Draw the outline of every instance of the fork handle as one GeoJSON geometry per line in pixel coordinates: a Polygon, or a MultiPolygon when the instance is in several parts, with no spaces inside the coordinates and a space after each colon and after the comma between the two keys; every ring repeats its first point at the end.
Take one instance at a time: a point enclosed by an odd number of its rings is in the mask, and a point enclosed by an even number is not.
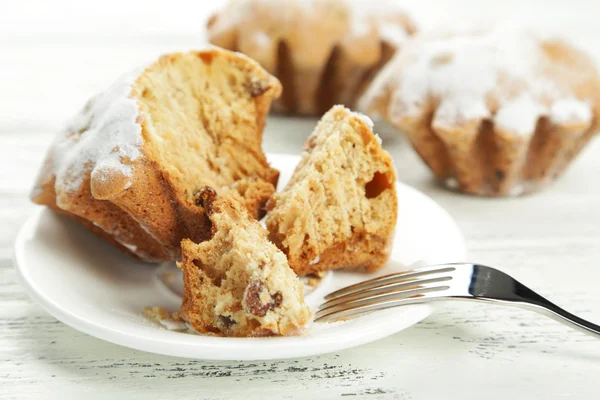
{"type": "Polygon", "coordinates": [[[568,312],[522,284],[515,281],[518,295],[520,301],[517,301],[515,305],[520,305],[524,308],[539,313],[565,325],[589,335],[600,338],[600,326],[592,323],[568,312]]]}
{"type": "Polygon", "coordinates": [[[544,300],[540,302],[532,302],[516,304],[519,307],[534,311],[546,316],[558,322],[592,336],[599,338],[600,336],[600,326],[576,316],[559,307],[547,300],[542,298],[544,300]]]}
{"type": "Polygon", "coordinates": [[[600,326],[587,321],[568,312],[537,293],[508,275],[495,269],[485,266],[477,265],[475,268],[477,279],[474,285],[470,286],[470,294],[477,299],[483,299],[494,302],[499,301],[505,304],[525,309],[539,313],[567,326],[600,339],[600,326]]]}

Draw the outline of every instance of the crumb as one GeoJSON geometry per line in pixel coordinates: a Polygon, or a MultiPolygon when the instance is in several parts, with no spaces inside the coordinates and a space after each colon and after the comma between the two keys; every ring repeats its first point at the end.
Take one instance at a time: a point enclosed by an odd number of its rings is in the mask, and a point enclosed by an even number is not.
{"type": "Polygon", "coordinates": [[[144,308],[143,315],[148,319],[156,323],[169,330],[174,331],[185,331],[189,330],[188,326],[180,317],[178,312],[171,313],[163,307],[157,306],[148,306],[144,308]]]}
{"type": "Polygon", "coordinates": [[[164,308],[159,306],[150,307],[152,306],[148,306],[144,308],[144,312],[143,313],[145,317],[153,321],[153,322],[160,323],[161,320],[165,319],[170,317],[170,313],[164,308]]]}
{"type": "Polygon", "coordinates": [[[317,271],[312,274],[320,279],[322,279],[327,275],[327,271],[317,271]]]}
{"type": "Polygon", "coordinates": [[[315,277],[309,277],[307,280],[307,285],[311,287],[316,287],[320,284],[321,280],[321,278],[315,277]]]}
{"type": "Polygon", "coordinates": [[[180,317],[179,312],[174,312],[171,314],[171,318],[176,321],[181,322],[185,322],[181,316],[180,317]]]}
{"type": "Polygon", "coordinates": [[[317,271],[313,273],[312,273],[307,276],[307,280],[306,284],[311,287],[316,287],[320,284],[322,279],[327,275],[327,271],[317,271]]]}

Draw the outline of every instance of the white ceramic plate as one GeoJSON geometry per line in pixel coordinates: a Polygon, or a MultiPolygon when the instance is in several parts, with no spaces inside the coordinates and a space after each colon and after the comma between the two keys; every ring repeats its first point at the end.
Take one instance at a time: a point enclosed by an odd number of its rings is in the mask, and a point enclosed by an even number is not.
{"type": "MultiPolygon", "coordinates": [[[[158,277],[157,266],[136,262],[125,256],[75,223],[44,208],[40,208],[32,215],[19,232],[15,246],[15,264],[24,284],[31,296],[56,318],[76,329],[101,339],[121,345],[145,351],[175,356],[203,359],[236,360],[257,360],[301,357],[331,352],[363,344],[391,335],[419,322],[431,313],[428,306],[413,306],[376,312],[357,319],[331,324],[314,324],[305,336],[278,338],[224,338],[169,331],[141,316],[145,306],[162,306],[172,311],[178,310],[180,297],[167,288],[158,277]]],[[[400,270],[420,259],[428,263],[462,261],[466,257],[463,237],[452,218],[426,195],[398,182],[399,213],[397,230],[390,262],[377,274],[384,274],[400,270]]],[[[322,300],[323,295],[339,288],[374,276],[359,273],[336,271],[323,280],[320,286],[305,297],[313,311],[322,300]]],[[[280,187],[288,181],[299,158],[295,156],[273,154],[268,157],[274,167],[281,171],[280,187]]]]}

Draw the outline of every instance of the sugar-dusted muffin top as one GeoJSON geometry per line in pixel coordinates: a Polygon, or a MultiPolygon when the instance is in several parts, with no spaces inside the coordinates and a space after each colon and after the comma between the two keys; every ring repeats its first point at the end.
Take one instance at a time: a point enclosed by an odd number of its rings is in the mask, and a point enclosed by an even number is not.
{"type": "Polygon", "coordinates": [[[406,135],[417,152],[441,182],[451,188],[467,193],[486,196],[515,196],[540,190],[558,177],[597,132],[600,107],[600,79],[595,65],[584,53],[565,42],[501,24],[493,29],[469,29],[461,31],[432,33],[415,37],[382,71],[360,101],[361,108],[380,114],[406,135]]]}
{"type": "Polygon", "coordinates": [[[338,44],[350,52],[355,52],[356,59],[368,63],[374,62],[374,50],[370,52],[358,51],[366,41],[378,48],[380,39],[395,45],[401,44],[416,30],[415,25],[398,2],[390,0],[372,1],[364,0],[233,0],[209,21],[208,30],[210,41],[229,49],[235,41],[239,50],[255,59],[270,71],[276,66],[266,63],[266,54],[276,51],[277,43],[285,40],[292,49],[294,59],[299,65],[314,64],[323,64],[330,53],[333,46],[338,44]]]}
{"type": "Polygon", "coordinates": [[[241,52],[258,61],[261,65],[280,79],[285,89],[281,99],[274,103],[274,110],[288,113],[320,116],[335,104],[342,104],[352,107],[372,78],[409,36],[415,32],[415,25],[396,1],[341,0],[239,0],[231,2],[209,20],[207,28],[210,42],[221,47],[241,52]]]}
{"type": "Polygon", "coordinates": [[[351,267],[360,267],[373,270],[383,265],[389,257],[389,248],[397,219],[397,200],[395,187],[396,173],[391,157],[381,146],[380,140],[372,131],[372,122],[366,117],[341,106],[334,106],[321,120],[305,144],[302,158],[289,182],[282,192],[275,194],[267,204],[268,211],[266,224],[270,232],[270,237],[287,255],[291,266],[299,275],[336,268],[351,267]]]}
{"type": "Polygon", "coordinates": [[[432,126],[445,128],[467,124],[473,120],[490,119],[500,128],[515,134],[532,135],[540,117],[545,116],[555,123],[589,124],[598,112],[599,75],[594,64],[584,53],[559,39],[545,37],[515,27],[499,26],[492,29],[469,29],[453,32],[436,32],[417,36],[405,44],[403,51],[390,61],[368,90],[361,102],[361,108],[374,110],[394,121],[433,113],[432,126]]]}
{"type": "Polygon", "coordinates": [[[180,264],[184,274],[184,298],[180,315],[198,332],[227,336],[265,336],[298,334],[310,320],[311,314],[303,299],[303,284],[289,266],[285,255],[267,239],[267,232],[257,221],[250,218],[244,208],[236,200],[217,197],[212,188],[205,188],[199,195],[198,201],[209,216],[212,226],[212,239],[198,244],[186,239],[182,243],[183,260],[180,264]]]}

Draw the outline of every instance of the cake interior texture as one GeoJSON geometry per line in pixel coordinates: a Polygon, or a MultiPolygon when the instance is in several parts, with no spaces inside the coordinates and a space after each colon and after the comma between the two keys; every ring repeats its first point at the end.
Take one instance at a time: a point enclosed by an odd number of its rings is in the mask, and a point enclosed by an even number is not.
{"type": "Polygon", "coordinates": [[[140,109],[148,116],[146,141],[152,145],[147,148],[153,159],[160,163],[166,177],[177,190],[175,194],[182,201],[192,204],[199,183],[225,191],[237,191],[235,182],[260,178],[267,182],[276,182],[277,172],[269,167],[261,150],[262,131],[264,127],[264,116],[258,119],[254,99],[268,89],[266,81],[248,81],[248,63],[243,59],[235,60],[204,54],[199,55],[189,54],[182,57],[162,60],[143,74],[134,87],[134,93],[139,99],[140,109]]]}
{"type": "Polygon", "coordinates": [[[188,239],[182,241],[183,260],[179,264],[184,274],[184,298],[180,314],[195,330],[201,333],[236,337],[293,335],[301,332],[303,327],[310,321],[311,313],[304,303],[303,284],[289,266],[285,255],[268,240],[266,230],[255,220],[249,217],[246,210],[235,199],[216,196],[212,189],[206,188],[200,194],[199,202],[209,216],[212,226],[212,239],[198,244],[188,239]]]}
{"type": "Polygon", "coordinates": [[[280,83],[252,60],[242,55],[214,47],[208,50],[165,55],[150,65],[118,81],[106,91],[93,98],[58,137],[48,154],[32,196],[33,202],[46,205],[73,218],[121,249],[145,261],[157,262],[176,259],[180,256],[180,242],[184,238],[200,241],[210,238],[210,226],[202,210],[196,204],[198,191],[205,186],[211,186],[220,195],[237,199],[255,219],[264,214],[264,204],[274,191],[278,178],[278,171],[270,167],[261,148],[262,132],[271,101],[282,93],[280,83]]]}
{"type": "Polygon", "coordinates": [[[383,265],[389,257],[389,251],[397,218],[396,173],[391,157],[381,146],[380,139],[373,133],[371,120],[340,106],[334,106],[321,120],[305,144],[301,160],[289,182],[282,192],[275,194],[267,204],[268,212],[266,224],[272,241],[287,254],[290,266],[300,275],[336,268],[357,267],[373,270],[383,265]]]}

